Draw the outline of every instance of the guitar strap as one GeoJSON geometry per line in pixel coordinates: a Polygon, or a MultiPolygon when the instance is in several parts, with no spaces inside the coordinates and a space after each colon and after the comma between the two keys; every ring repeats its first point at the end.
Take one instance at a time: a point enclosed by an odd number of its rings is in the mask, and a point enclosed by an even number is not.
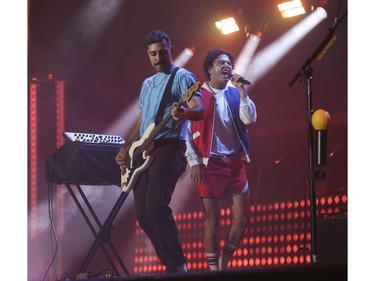
{"type": "Polygon", "coordinates": [[[175,67],[168,81],[168,83],[166,87],[161,101],[159,107],[155,120],[155,125],[158,125],[162,119],[164,114],[166,104],[170,95],[173,82],[175,75],[179,68],[180,67],[175,67]]]}

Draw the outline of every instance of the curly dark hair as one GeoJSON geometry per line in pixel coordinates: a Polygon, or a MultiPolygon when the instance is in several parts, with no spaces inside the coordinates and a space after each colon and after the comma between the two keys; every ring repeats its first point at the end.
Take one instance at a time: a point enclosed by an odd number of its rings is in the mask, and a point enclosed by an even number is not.
{"type": "Polygon", "coordinates": [[[228,51],[218,48],[216,49],[215,49],[208,51],[204,59],[203,64],[203,69],[207,79],[209,80],[211,79],[210,75],[209,70],[213,65],[215,59],[219,56],[223,54],[228,56],[232,64],[233,69],[234,67],[234,62],[235,64],[234,57],[229,51],[228,51]]]}
{"type": "Polygon", "coordinates": [[[148,34],[146,38],[146,42],[147,46],[148,46],[154,43],[160,43],[164,41],[165,41],[170,48],[171,44],[171,40],[169,36],[164,32],[160,30],[154,30],[148,34]]]}

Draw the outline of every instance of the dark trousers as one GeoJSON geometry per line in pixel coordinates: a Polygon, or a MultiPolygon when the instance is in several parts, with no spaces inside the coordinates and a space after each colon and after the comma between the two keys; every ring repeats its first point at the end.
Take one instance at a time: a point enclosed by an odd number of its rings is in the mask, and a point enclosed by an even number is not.
{"type": "Polygon", "coordinates": [[[172,210],[169,206],[174,189],[178,179],[185,169],[186,165],[186,161],[179,140],[174,139],[170,140],[166,139],[161,141],[156,141],[155,146],[150,155],[154,158],[150,167],[141,174],[138,182],[134,190],[134,196],[136,213],[139,225],[151,241],[158,257],[163,265],[169,270],[177,267],[183,264],[186,260],[182,250],[176,223],[174,219],[172,210]]]}

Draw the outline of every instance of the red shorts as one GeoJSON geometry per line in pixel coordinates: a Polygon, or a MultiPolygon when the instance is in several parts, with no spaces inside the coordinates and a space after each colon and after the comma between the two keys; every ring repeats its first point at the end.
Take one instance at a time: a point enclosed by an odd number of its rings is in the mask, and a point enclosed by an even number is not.
{"type": "Polygon", "coordinates": [[[201,183],[196,183],[196,188],[198,196],[202,198],[211,198],[224,199],[235,194],[245,193],[249,191],[246,172],[244,163],[240,157],[237,158],[224,160],[220,158],[210,158],[207,167],[204,165],[200,165],[204,173],[205,181],[201,183]]]}

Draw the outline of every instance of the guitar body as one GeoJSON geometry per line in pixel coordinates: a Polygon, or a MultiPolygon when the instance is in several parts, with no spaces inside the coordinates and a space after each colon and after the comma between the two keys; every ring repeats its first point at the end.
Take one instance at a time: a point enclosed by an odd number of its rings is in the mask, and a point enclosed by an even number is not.
{"type": "Polygon", "coordinates": [[[152,141],[144,151],[140,151],[142,145],[148,138],[152,130],[154,129],[155,125],[154,123],[151,123],[140,140],[134,142],[129,149],[129,156],[130,158],[129,165],[127,165],[125,170],[121,174],[121,187],[123,192],[129,193],[133,189],[136,182],[140,174],[150,166],[152,162],[153,158],[149,155],[153,148],[153,143],[152,141]]]}

